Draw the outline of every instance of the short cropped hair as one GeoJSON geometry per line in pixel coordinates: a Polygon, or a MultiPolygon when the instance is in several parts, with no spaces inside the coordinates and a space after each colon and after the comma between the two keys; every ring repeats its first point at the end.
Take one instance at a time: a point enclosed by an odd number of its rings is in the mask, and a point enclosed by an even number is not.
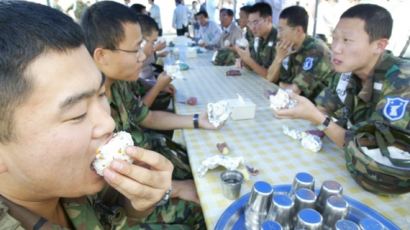
{"type": "Polygon", "coordinates": [[[196,16],[194,17],[197,17],[201,15],[202,15],[206,18],[208,18],[209,17],[207,12],[205,11],[200,11],[194,15],[196,16]]]}
{"type": "Polygon", "coordinates": [[[79,48],[84,42],[83,34],[80,27],[68,16],[59,11],[43,5],[35,3],[23,1],[0,1],[0,143],[8,143],[16,138],[14,131],[14,115],[16,107],[22,104],[31,94],[34,87],[34,82],[30,77],[30,73],[26,72],[31,63],[42,54],[49,52],[58,52],[63,53],[73,49],[79,48]]]}
{"type": "Polygon", "coordinates": [[[142,34],[145,36],[149,36],[153,34],[155,31],[158,32],[159,32],[159,28],[157,23],[156,23],[154,19],[147,15],[141,14],[137,16],[139,23],[141,27],[142,34]]]}
{"type": "Polygon", "coordinates": [[[305,34],[307,32],[308,22],[308,14],[306,10],[302,7],[298,6],[291,6],[289,7],[284,9],[280,14],[279,18],[282,19],[286,19],[289,26],[292,27],[301,26],[305,34]]]}
{"type": "Polygon", "coordinates": [[[357,18],[363,20],[365,23],[365,30],[369,36],[370,42],[383,38],[389,39],[392,33],[393,21],[391,14],[384,8],[380,6],[373,4],[359,4],[352,7],[347,10],[341,15],[340,19],[347,18],[357,18]]]}
{"type": "Polygon", "coordinates": [[[130,8],[136,12],[138,14],[144,14],[144,11],[146,11],[146,7],[144,5],[136,3],[136,4],[131,5],[130,8]]]}
{"type": "Polygon", "coordinates": [[[234,15],[234,13],[231,9],[223,8],[221,10],[220,8],[220,13],[221,13],[225,12],[228,16],[233,17],[234,15]]]}
{"type": "Polygon", "coordinates": [[[250,10],[250,9],[253,7],[249,5],[245,5],[241,7],[240,10],[241,11],[246,12],[244,13],[249,14],[250,10]]]}
{"type": "Polygon", "coordinates": [[[253,5],[252,5],[249,11],[249,14],[254,13],[259,13],[260,17],[265,18],[271,16],[272,16],[272,9],[271,7],[268,3],[262,2],[258,3],[257,3],[253,5]]]}
{"type": "Polygon", "coordinates": [[[133,23],[138,24],[138,18],[136,13],[126,6],[116,2],[108,1],[102,1],[94,4],[87,9],[84,14],[81,21],[81,26],[84,33],[86,46],[91,55],[97,47],[114,50],[125,38],[124,23],[133,23]]]}

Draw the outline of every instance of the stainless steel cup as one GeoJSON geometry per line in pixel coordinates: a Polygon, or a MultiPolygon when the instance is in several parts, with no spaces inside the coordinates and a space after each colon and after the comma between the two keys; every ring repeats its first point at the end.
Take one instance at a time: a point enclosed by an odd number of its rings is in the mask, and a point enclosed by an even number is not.
{"type": "Polygon", "coordinates": [[[303,188],[296,190],[294,203],[295,202],[294,206],[292,224],[293,222],[293,226],[295,226],[297,221],[297,214],[303,209],[304,209],[308,208],[313,209],[315,205],[316,199],[317,198],[315,193],[309,189],[303,188]]]}
{"type": "Polygon", "coordinates": [[[327,199],[331,196],[335,195],[337,196],[341,196],[342,194],[343,189],[341,185],[337,182],[336,181],[328,180],[329,181],[324,181],[321,187],[318,197],[316,205],[316,209],[320,212],[323,212],[323,210],[326,204],[327,199]]]}
{"type": "Polygon", "coordinates": [[[343,219],[339,220],[338,220],[335,225],[332,229],[339,230],[359,230],[359,226],[354,222],[349,220],[343,219]]]}
{"type": "Polygon", "coordinates": [[[294,202],[289,196],[285,195],[274,195],[272,200],[272,204],[271,208],[269,212],[269,219],[272,220],[276,221],[281,224],[283,229],[285,230],[290,229],[291,225],[291,219],[292,211],[294,206],[294,202]]]}
{"type": "Polygon", "coordinates": [[[334,229],[334,227],[337,221],[344,218],[347,215],[348,211],[348,203],[342,198],[344,197],[336,196],[332,196],[327,199],[323,214],[324,221],[323,226],[324,224],[323,229],[330,229],[328,230],[334,229]]]}
{"type": "Polygon", "coordinates": [[[275,221],[270,220],[266,221],[262,224],[261,229],[262,230],[281,230],[283,229],[280,223],[279,223],[275,221]]]}
{"type": "Polygon", "coordinates": [[[245,224],[248,229],[255,229],[259,230],[262,223],[266,220],[269,209],[271,205],[273,192],[273,187],[269,183],[262,181],[257,181],[253,186],[247,205],[245,209],[245,224]]]}
{"type": "Polygon", "coordinates": [[[376,220],[369,218],[363,218],[365,219],[361,219],[359,223],[359,228],[362,230],[383,230],[385,229],[381,223],[380,223],[376,220]]]}
{"type": "Polygon", "coordinates": [[[297,221],[296,225],[294,229],[299,230],[303,229],[304,230],[318,230],[322,228],[323,219],[320,213],[313,209],[309,208],[305,209],[303,209],[297,213],[297,221]]]}
{"type": "Polygon", "coordinates": [[[314,191],[314,184],[315,182],[313,177],[311,174],[304,172],[300,172],[295,175],[289,195],[293,198],[294,198],[294,194],[298,189],[302,188],[306,188],[311,190],[314,191]]]}
{"type": "Polygon", "coordinates": [[[233,200],[237,199],[239,196],[244,177],[243,176],[241,172],[234,170],[227,170],[220,174],[222,188],[223,194],[226,198],[233,200]]]}

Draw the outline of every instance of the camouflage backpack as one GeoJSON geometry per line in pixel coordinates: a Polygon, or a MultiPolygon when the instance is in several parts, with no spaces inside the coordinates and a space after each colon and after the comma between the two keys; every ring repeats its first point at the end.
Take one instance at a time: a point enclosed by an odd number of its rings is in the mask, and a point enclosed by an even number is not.
{"type": "Polygon", "coordinates": [[[398,194],[410,192],[410,131],[405,129],[399,128],[382,121],[366,121],[358,124],[350,129],[346,132],[346,142],[345,151],[346,165],[348,170],[359,185],[371,192],[381,194],[398,194]]]}
{"type": "Polygon", "coordinates": [[[214,61],[213,59],[213,64],[219,66],[227,66],[234,65],[236,60],[237,56],[234,51],[227,49],[220,49],[219,51],[218,49],[216,56],[214,61]]]}

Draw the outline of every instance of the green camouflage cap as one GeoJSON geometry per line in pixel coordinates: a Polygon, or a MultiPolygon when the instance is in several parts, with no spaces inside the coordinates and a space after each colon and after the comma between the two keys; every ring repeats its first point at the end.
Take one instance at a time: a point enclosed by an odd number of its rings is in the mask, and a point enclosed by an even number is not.
{"type": "Polygon", "coordinates": [[[396,154],[392,154],[392,146],[396,147],[400,151],[402,151],[402,155],[410,155],[410,131],[406,129],[402,129],[382,121],[365,121],[354,126],[346,132],[346,142],[345,149],[346,165],[348,170],[359,185],[371,192],[383,195],[392,194],[398,194],[405,193],[410,191],[410,159],[405,157],[400,157],[396,154]]]}

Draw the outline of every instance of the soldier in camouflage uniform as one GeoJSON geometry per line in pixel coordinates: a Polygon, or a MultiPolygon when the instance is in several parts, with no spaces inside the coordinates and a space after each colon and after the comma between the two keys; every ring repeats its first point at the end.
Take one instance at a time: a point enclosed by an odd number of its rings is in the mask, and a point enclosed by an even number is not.
{"type": "Polygon", "coordinates": [[[331,64],[330,49],[320,40],[307,35],[306,33],[308,25],[308,15],[305,9],[299,6],[292,6],[285,9],[281,12],[279,20],[278,35],[279,41],[276,46],[276,55],[274,60],[268,71],[267,80],[277,83],[283,88],[287,88],[292,89],[295,93],[300,94],[312,100],[327,86],[330,79],[333,74],[331,64]]]}
{"type": "Polygon", "coordinates": [[[410,90],[409,63],[394,57],[385,50],[390,37],[393,23],[390,13],[385,9],[379,6],[370,4],[359,4],[349,9],[343,13],[336,27],[332,44],[333,57],[332,62],[335,71],[340,72],[331,81],[330,85],[318,97],[316,101],[320,110],[304,97],[294,96],[299,104],[293,109],[282,110],[277,112],[278,117],[289,117],[306,119],[319,126],[340,147],[345,146],[345,131],[352,125],[356,125],[359,121],[382,120],[400,128],[409,129],[410,113],[410,90]],[[338,119],[337,123],[333,122],[325,114],[333,116],[338,119]]]}
{"type": "Polygon", "coordinates": [[[144,39],[144,44],[143,51],[147,58],[144,62],[138,81],[140,83],[141,89],[139,90],[140,94],[143,98],[143,103],[153,110],[167,110],[175,91],[175,89],[170,83],[172,79],[169,75],[162,71],[160,72],[155,71],[155,67],[151,65],[156,63],[155,47],[154,43],[157,41],[159,29],[157,24],[154,19],[147,15],[141,14],[138,17],[144,39]]]}
{"type": "Polygon", "coordinates": [[[263,2],[261,3],[257,3],[251,7],[249,11],[248,20],[248,28],[252,31],[253,37],[249,37],[249,49],[247,48],[245,49],[238,46],[235,47],[236,52],[247,67],[251,69],[256,73],[261,76],[266,77],[268,69],[274,59],[275,55],[275,48],[277,37],[277,30],[273,27],[272,22],[272,10],[269,4],[263,2]]]}
{"type": "MultiPolygon", "coordinates": [[[[170,130],[177,128],[201,128],[216,129],[209,121],[205,114],[190,116],[184,116],[162,111],[150,111],[138,95],[139,87],[136,82],[145,56],[141,51],[137,42],[142,40],[141,34],[138,22],[138,16],[128,8],[118,3],[112,2],[100,2],[91,6],[85,13],[81,24],[86,35],[86,45],[93,57],[95,62],[101,71],[107,78],[106,89],[111,108],[111,113],[116,123],[116,130],[121,130],[129,132],[133,138],[135,145],[159,152],[171,161],[174,165],[173,182],[174,191],[182,192],[171,196],[199,203],[192,177],[188,156],[184,148],[163,135],[152,131],[147,131],[142,128],[170,130]],[[122,40],[117,37],[121,30],[124,34],[122,40]],[[106,15],[100,12],[111,12],[106,15]],[[104,47],[120,47],[113,49],[104,47]],[[99,21],[98,25],[92,22],[99,21]],[[117,32],[109,32],[117,29],[117,32]]],[[[177,213],[190,213],[190,211],[181,209],[177,213]]],[[[196,218],[192,216],[186,216],[186,220],[190,223],[190,218],[196,218]]],[[[193,207],[189,203],[186,207],[193,207]]],[[[164,218],[158,217],[159,220],[164,218]]]]}
{"type": "Polygon", "coordinates": [[[180,200],[174,199],[160,207],[154,208],[170,188],[173,164],[161,155],[151,151],[136,147],[127,147],[127,154],[137,163],[127,164],[121,161],[114,161],[104,172],[104,177],[99,176],[91,167],[97,148],[105,143],[112,137],[115,124],[110,115],[104,84],[105,79],[95,65],[84,45],[84,38],[81,28],[69,17],[58,11],[40,4],[23,1],[1,1],[0,6],[0,40],[2,41],[0,61],[0,199],[0,229],[128,229],[199,228],[203,223],[200,210],[197,205],[180,200]],[[104,204],[118,204],[119,206],[108,206],[104,204]],[[161,222],[173,224],[160,226],[161,222]],[[102,191],[101,196],[92,195],[102,191]],[[138,220],[137,225],[132,225],[138,220]]]}

